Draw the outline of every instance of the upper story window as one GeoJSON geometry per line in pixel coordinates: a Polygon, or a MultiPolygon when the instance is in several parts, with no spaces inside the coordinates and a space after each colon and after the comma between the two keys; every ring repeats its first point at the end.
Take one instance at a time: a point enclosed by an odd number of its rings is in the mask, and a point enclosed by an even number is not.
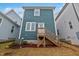
{"type": "Polygon", "coordinates": [[[36,29],[36,22],[26,22],[25,31],[35,31],[36,29]]]}
{"type": "Polygon", "coordinates": [[[2,18],[0,18],[0,25],[2,22],[2,18]]]}
{"type": "Polygon", "coordinates": [[[73,29],[72,23],[69,21],[70,30],[71,29],[73,29]]]}
{"type": "Polygon", "coordinates": [[[12,34],[14,31],[14,26],[12,26],[11,31],[12,34]]]}
{"type": "Polygon", "coordinates": [[[34,9],[34,16],[40,16],[40,9],[34,9]]]}

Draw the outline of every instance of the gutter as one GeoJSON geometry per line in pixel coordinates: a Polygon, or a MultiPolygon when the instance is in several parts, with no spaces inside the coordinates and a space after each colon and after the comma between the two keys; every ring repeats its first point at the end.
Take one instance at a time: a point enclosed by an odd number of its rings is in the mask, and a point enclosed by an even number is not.
{"type": "Polygon", "coordinates": [[[79,18],[75,7],[73,3],[72,4],[73,8],[75,13],[78,20],[79,23],[79,18]]]}

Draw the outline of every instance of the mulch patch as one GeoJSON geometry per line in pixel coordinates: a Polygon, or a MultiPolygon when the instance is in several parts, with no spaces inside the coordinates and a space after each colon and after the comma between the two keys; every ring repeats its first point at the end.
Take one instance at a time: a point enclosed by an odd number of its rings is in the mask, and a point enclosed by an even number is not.
{"type": "MultiPolygon", "coordinates": [[[[26,44],[24,45],[16,45],[9,47],[13,49],[24,48],[38,48],[37,45],[38,44],[26,44]]],[[[57,46],[47,45],[46,44],[46,48],[50,48],[55,47],[57,46]]],[[[42,44],[39,48],[44,48],[42,44]]]]}
{"type": "Polygon", "coordinates": [[[13,45],[8,48],[16,49],[21,48],[27,48],[25,47],[32,48],[36,48],[38,46],[35,44],[26,44],[22,45],[16,44],[18,45],[13,45]]]}
{"type": "Polygon", "coordinates": [[[35,48],[38,46],[35,44],[25,44],[27,45],[21,45],[22,47],[23,48],[27,47],[32,48],[30,47],[35,48]]]}

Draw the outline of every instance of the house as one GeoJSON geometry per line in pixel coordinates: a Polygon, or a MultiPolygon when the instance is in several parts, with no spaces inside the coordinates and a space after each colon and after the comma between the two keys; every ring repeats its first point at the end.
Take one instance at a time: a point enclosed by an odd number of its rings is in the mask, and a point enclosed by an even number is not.
{"type": "Polygon", "coordinates": [[[11,18],[10,18],[6,15],[1,12],[0,13],[0,41],[4,41],[5,40],[18,38],[19,32],[19,28],[20,26],[14,22],[13,22],[11,18]]]}
{"type": "MultiPolygon", "coordinates": [[[[56,30],[54,17],[53,13],[54,7],[47,7],[41,6],[43,7],[39,6],[34,6],[30,7],[32,6],[26,7],[26,6],[22,8],[26,11],[24,11],[24,15],[21,26],[20,31],[19,39],[22,39],[28,41],[28,42],[37,43],[37,34],[38,28],[42,28],[46,29],[52,33],[54,33],[56,36],[56,30]]],[[[44,31],[45,30],[40,30],[42,31],[38,30],[43,33],[44,31]]]]}
{"type": "Polygon", "coordinates": [[[78,3],[74,4],[76,3],[66,3],[57,16],[55,20],[56,20],[57,28],[58,34],[61,38],[65,38],[67,40],[71,40],[72,44],[79,45],[79,4],[78,3]]]}
{"type": "Polygon", "coordinates": [[[11,21],[13,21],[19,25],[20,27],[21,23],[21,18],[13,9],[9,11],[5,14],[11,19],[13,20],[11,21]]]}

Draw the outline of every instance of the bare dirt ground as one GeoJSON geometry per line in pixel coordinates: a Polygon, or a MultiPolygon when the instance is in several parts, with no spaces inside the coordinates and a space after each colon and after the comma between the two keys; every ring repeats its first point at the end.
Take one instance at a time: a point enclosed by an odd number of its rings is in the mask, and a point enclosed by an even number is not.
{"type": "MultiPolygon", "coordinates": [[[[0,55],[2,55],[2,56],[4,55],[5,56],[7,55],[7,56],[79,56],[79,47],[76,47],[68,44],[63,43],[63,46],[60,47],[52,47],[52,48],[28,48],[27,46],[26,48],[19,48],[19,49],[5,49],[3,44],[0,44],[0,47],[2,46],[2,48],[0,48],[0,55]]],[[[8,45],[8,43],[7,44],[5,44],[6,47],[8,45]]],[[[10,44],[10,43],[9,43],[10,44]]]]}

